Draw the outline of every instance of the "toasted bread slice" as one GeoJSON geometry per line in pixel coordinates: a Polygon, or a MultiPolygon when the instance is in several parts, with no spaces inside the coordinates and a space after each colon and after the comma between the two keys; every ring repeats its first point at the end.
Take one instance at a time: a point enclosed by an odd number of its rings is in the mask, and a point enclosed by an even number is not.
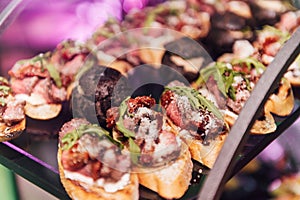
{"type": "Polygon", "coordinates": [[[289,74],[286,74],[285,76],[289,81],[291,84],[292,85],[296,87],[300,87],[300,77],[293,76],[289,74]]]}
{"type": "MultiPolygon", "coordinates": [[[[276,129],[277,127],[274,118],[270,112],[265,112],[265,115],[260,119],[256,120],[253,126],[250,131],[250,133],[255,134],[264,134],[273,133],[276,129]]],[[[238,115],[228,110],[227,110],[223,112],[225,113],[225,114],[224,118],[225,120],[229,125],[231,127],[232,127],[238,117],[238,115]]]]}
{"type": "Polygon", "coordinates": [[[18,123],[11,126],[7,126],[6,124],[2,123],[0,123],[0,142],[2,142],[7,141],[13,139],[17,137],[24,131],[26,124],[26,118],[25,118],[19,122],[18,123]]]}
{"type": "Polygon", "coordinates": [[[213,140],[212,141],[211,140],[209,145],[205,145],[199,140],[186,138],[185,140],[189,147],[189,150],[193,159],[208,167],[208,168],[212,168],[222,148],[225,141],[226,137],[229,134],[223,134],[225,135],[220,135],[213,140]]]}
{"type": "Polygon", "coordinates": [[[260,119],[256,120],[253,126],[252,127],[250,132],[253,134],[266,134],[274,132],[277,128],[274,118],[269,112],[265,112],[265,115],[260,119]]]}
{"type": "Polygon", "coordinates": [[[34,119],[45,120],[51,119],[57,117],[59,114],[62,108],[62,104],[49,104],[33,105],[27,102],[25,106],[25,112],[27,116],[34,119]]]}
{"type": "Polygon", "coordinates": [[[185,130],[179,131],[179,128],[170,120],[168,120],[168,124],[174,131],[175,129],[177,133],[180,137],[188,146],[189,152],[190,150],[191,158],[193,159],[208,167],[208,168],[212,168],[216,160],[228,134],[229,133],[227,133],[220,135],[213,140],[212,141],[211,140],[209,145],[204,145],[201,140],[194,139],[187,130],[185,130]]]}
{"type": "MultiPolygon", "coordinates": [[[[181,148],[181,153],[179,157],[175,160],[162,166],[145,168],[141,167],[136,167],[132,170],[137,173],[140,184],[149,189],[157,193],[162,197],[167,199],[171,199],[178,198],[182,197],[188,188],[192,175],[193,164],[191,159],[191,155],[186,144],[182,141],[181,148]]],[[[118,131],[113,131],[113,138],[118,141],[119,135],[118,131]]],[[[168,128],[172,129],[171,132],[175,134],[175,129],[174,131],[172,126],[168,128]]],[[[163,120],[165,124],[167,120],[163,120]]]]}
{"type": "Polygon", "coordinates": [[[80,182],[76,182],[66,178],[64,172],[64,170],[62,166],[61,159],[62,150],[59,148],[57,156],[58,160],[58,164],[60,176],[60,179],[65,189],[68,194],[72,199],[85,200],[108,200],[106,199],[113,200],[138,200],[139,196],[138,185],[138,179],[136,174],[131,174],[130,177],[130,183],[123,189],[113,193],[106,192],[103,188],[95,186],[93,186],[89,187],[89,191],[88,191],[82,187],[80,182]]]}
{"type": "MultiPolygon", "coordinates": [[[[16,94],[15,97],[17,99],[26,101],[26,104],[24,108],[25,110],[25,115],[33,119],[43,120],[47,120],[52,119],[58,116],[60,113],[62,109],[62,102],[58,103],[48,103],[41,95],[37,94],[33,94],[29,95],[25,94],[16,94]]],[[[12,83],[13,85],[13,81],[11,81],[12,83]]]]}
{"type": "Polygon", "coordinates": [[[294,107],[294,98],[291,85],[289,81],[285,78],[284,77],[281,81],[281,83],[276,93],[273,93],[269,98],[265,105],[265,110],[266,110],[279,116],[285,116],[289,115],[292,111],[294,107]]]}
{"type": "Polygon", "coordinates": [[[192,175],[193,164],[191,160],[191,156],[189,151],[186,148],[182,153],[180,157],[176,160],[165,167],[152,170],[146,169],[139,169],[137,174],[138,174],[139,183],[144,186],[158,193],[162,197],[168,199],[178,198],[182,197],[188,188],[192,175]]]}

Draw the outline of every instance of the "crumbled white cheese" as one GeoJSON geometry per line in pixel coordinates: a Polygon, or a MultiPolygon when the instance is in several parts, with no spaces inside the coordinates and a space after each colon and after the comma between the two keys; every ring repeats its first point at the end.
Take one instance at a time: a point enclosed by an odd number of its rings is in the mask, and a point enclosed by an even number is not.
{"type": "Polygon", "coordinates": [[[158,136],[158,132],[157,128],[158,124],[157,120],[155,120],[151,122],[149,127],[148,136],[152,138],[157,138],[158,136]]]}
{"type": "Polygon", "coordinates": [[[242,76],[234,76],[234,81],[232,85],[233,87],[237,87],[239,84],[243,82],[243,80],[242,76]]]}
{"type": "Polygon", "coordinates": [[[97,181],[98,184],[98,181],[103,182],[101,183],[105,185],[99,185],[105,188],[104,189],[106,192],[113,193],[124,188],[125,186],[129,184],[130,180],[130,174],[127,173],[123,175],[119,181],[115,182],[105,182],[98,180],[97,181]]]}
{"type": "Polygon", "coordinates": [[[153,113],[154,112],[150,109],[146,107],[139,107],[136,113],[135,114],[136,119],[137,118],[141,118],[146,115],[152,115],[153,113]]]}
{"type": "Polygon", "coordinates": [[[192,109],[190,104],[189,101],[188,97],[184,96],[177,96],[179,97],[175,99],[177,99],[176,103],[177,101],[177,106],[181,113],[188,114],[186,115],[191,114],[192,109]]]}
{"type": "Polygon", "coordinates": [[[141,138],[145,137],[145,136],[148,132],[150,125],[150,119],[146,118],[141,118],[140,124],[138,128],[137,138],[138,138],[142,137],[141,138]]]}
{"type": "Polygon", "coordinates": [[[207,115],[208,119],[208,123],[205,127],[206,131],[210,131],[208,130],[213,129],[217,127],[216,119],[212,117],[209,115],[207,115]]]}
{"type": "Polygon", "coordinates": [[[125,189],[123,188],[130,183],[130,175],[129,173],[125,173],[118,181],[114,182],[107,182],[104,178],[100,178],[95,181],[90,177],[86,176],[76,172],[72,172],[67,170],[64,170],[65,177],[68,179],[81,182],[83,183],[82,186],[83,186],[87,189],[95,185],[101,187],[103,187],[106,192],[113,193],[119,190],[125,189]]]}

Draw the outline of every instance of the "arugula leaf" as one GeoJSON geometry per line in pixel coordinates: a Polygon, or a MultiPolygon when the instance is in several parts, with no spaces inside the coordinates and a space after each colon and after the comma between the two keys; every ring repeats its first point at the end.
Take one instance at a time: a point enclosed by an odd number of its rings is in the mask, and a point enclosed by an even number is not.
{"type": "Polygon", "coordinates": [[[223,117],[221,113],[217,107],[209,100],[200,94],[200,92],[194,89],[189,87],[181,86],[167,87],[166,85],[165,90],[166,91],[170,90],[181,96],[186,96],[194,109],[200,109],[198,108],[205,109],[206,109],[214,114],[217,118],[222,119],[223,119],[223,117]]]}
{"type": "Polygon", "coordinates": [[[6,102],[4,98],[2,97],[0,97],[0,106],[5,106],[6,104],[6,102]]]}
{"type": "Polygon", "coordinates": [[[8,95],[11,90],[12,89],[8,86],[2,85],[0,85],[0,91],[2,91],[4,95],[8,95]]]}
{"type": "Polygon", "coordinates": [[[137,164],[139,159],[139,154],[140,156],[141,151],[140,147],[134,142],[135,133],[129,130],[125,127],[123,123],[123,119],[125,115],[127,112],[127,108],[128,108],[126,103],[130,97],[127,97],[126,99],[122,101],[119,107],[119,118],[117,122],[116,121],[116,126],[119,131],[122,132],[125,137],[128,138],[129,146],[129,150],[131,154],[131,158],[134,163],[137,164]]]}
{"type": "Polygon", "coordinates": [[[73,147],[73,146],[80,137],[79,136],[79,130],[76,129],[72,131],[67,134],[62,138],[62,142],[63,146],[62,145],[62,150],[68,150],[73,147]]]}
{"type": "Polygon", "coordinates": [[[263,34],[265,32],[270,32],[274,34],[275,36],[279,37],[279,43],[282,44],[286,42],[291,36],[289,32],[285,31],[285,32],[278,29],[273,26],[267,25],[265,25],[262,30],[257,31],[259,35],[260,34],[263,34]]]}
{"type": "Polygon", "coordinates": [[[258,74],[261,73],[261,69],[263,72],[266,68],[263,64],[256,59],[251,57],[246,57],[248,58],[237,59],[233,59],[231,62],[232,65],[241,64],[246,64],[246,65],[249,71],[250,70],[251,70],[253,65],[254,69],[255,68],[258,74]]]}
{"type": "Polygon", "coordinates": [[[72,131],[67,133],[62,139],[62,143],[63,145],[62,150],[67,150],[73,147],[73,146],[82,135],[87,134],[94,134],[98,135],[99,138],[103,136],[107,137],[110,141],[119,146],[122,148],[123,148],[123,146],[112,138],[109,133],[109,132],[95,124],[91,124],[87,125],[81,125],[77,128],[72,131]]]}
{"type": "Polygon", "coordinates": [[[164,11],[165,10],[163,6],[157,6],[157,7],[150,11],[147,16],[144,23],[144,27],[150,27],[153,22],[155,19],[156,15],[164,11]]]}
{"type": "Polygon", "coordinates": [[[1,82],[8,85],[9,83],[7,79],[1,76],[0,77],[0,82],[1,82]]]}
{"type": "Polygon", "coordinates": [[[117,121],[116,124],[117,129],[123,133],[125,137],[129,138],[134,137],[135,137],[135,133],[127,129],[123,124],[123,118],[121,121],[121,119],[117,121]]]}
{"type": "Polygon", "coordinates": [[[44,66],[47,68],[47,69],[50,75],[50,76],[54,81],[57,87],[60,88],[62,87],[62,83],[59,72],[57,70],[52,64],[49,63],[44,66]]]}
{"type": "MultiPolygon", "coordinates": [[[[29,60],[29,63],[33,65],[37,62],[40,62],[42,73],[44,70],[43,61],[45,58],[44,54],[40,53],[40,54],[32,58],[27,60],[28,62],[29,60]]],[[[24,61],[26,61],[25,59],[24,61]]]]}
{"type": "Polygon", "coordinates": [[[58,71],[55,67],[55,66],[50,63],[49,64],[48,57],[50,56],[50,52],[48,52],[44,54],[42,53],[30,59],[26,59],[18,61],[17,63],[21,65],[23,65],[27,63],[33,65],[34,65],[38,62],[40,62],[41,70],[43,73],[45,69],[45,67],[48,71],[50,76],[54,81],[56,85],[56,86],[60,88],[62,85],[62,83],[60,75],[58,71]]]}
{"type": "Polygon", "coordinates": [[[54,66],[47,61],[47,57],[51,56],[50,55],[49,53],[45,54],[40,54],[37,56],[33,58],[32,57],[32,62],[39,62],[41,63],[41,67],[42,73],[46,67],[47,71],[48,70],[50,76],[54,81],[56,85],[56,86],[60,88],[62,85],[62,83],[59,72],[57,70],[54,66]]]}
{"type": "MultiPolygon", "coordinates": [[[[228,68],[226,63],[220,62],[216,62],[215,64],[207,67],[201,70],[200,73],[203,78],[204,81],[207,81],[209,77],[213,76],[215,81],[217,82],[217,84],[218,88],[225,97],[229,97],[235,101],[236,99],[236,90],[233,86],[234,81],[234,77],[239,76],[243,78],[246,83],[247,89],[251,91],[250,81],[247,77],[245,73],[237,71],[235,71],[231,68],[228,68]]],[[[247,58],[243,59],[234,59],[231,64],[233,64],[232,65],[245,63],[247,67],[250,70],[253,66],[260,74],[261,70],[265,70],[265,66],[257,60],[253,58],[247,58]]]]}
{"type": "Polygon", "coordinates": [[[131,154],[131,158],[134,163],[137,164],[139,159],[139,154],[140,156],[141,151],[140,147],[136,144],[132,138],[129,138],[129,149],[131,154]]]}
{"type": "Polygon", "coordinates": [[[225,63],[217,62],[213,65],[211,65],[204,68],[200,71],[200,78],[201,76],[204,82],[204,83],[208,81],[209,77],[213,76],[214,80],[215,80],[220,91],[226,98],[227,96],[227,92],[228,90],[226,89],[228,84],[224,84],[227,82],[224,82],[223,72],[226,67],[226,65],[225,63]]]}
{"type": "Polygon", "coordinates": [[[127,103],[126,105],[127,100],[131,97],[127,97],[126,99],[122,101],[119,107],[119,118],[117,122],[116,121],[116,125],[117,129],[123,133],[125,137],[129,138],[131,137],[135,137],[135,133],[129,130],[125,127],[123,123],[123,119],[127,111],[127,103]]]}

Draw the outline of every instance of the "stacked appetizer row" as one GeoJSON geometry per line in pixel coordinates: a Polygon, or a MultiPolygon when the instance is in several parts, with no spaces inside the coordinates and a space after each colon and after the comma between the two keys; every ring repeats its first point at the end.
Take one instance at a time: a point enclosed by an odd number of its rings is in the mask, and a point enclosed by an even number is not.
{"type": "MultiPolygon", "coordinates": [[[[58,161],[61,180],[71,198],[76,199],[139,199],[139,184],[156,192],[161,196],[169,199],[182,197],[188,188],[191,180],[193,164],[198,162],[207,167],[212,167],[232,126],[261,76],[280,48],[300,24],[299,12],[281,1],[263,2],[254,0],[244,1],[219,1],[215,5],[202,1],[188,1],[172,1],[129,13],[122,22],[111,20],[98,29],[88,41],[84,44],[69,40],[63,42],[53,51],[40,54],[33,58],[19,61],[8,72],[10,79],[0,78],[0,96],[1,126],[0,141],[6,141],[17,137],[26,127],[26,117],[38,120],[49,120],[55,118],[60,114],[63,103],[67,102],[74,118],[63,125],[59,132],[59,142],[58,161]],[[202,46],[210,53],[214,60],[204,58],[202,46]]],[[[273,115],[286,116],[292,112],[294,106],[293,87],[298,87],[300,80],[300,66],[298,57],[267,102],[264,109],[251,130],[251,134],[265,134],[274,132],[277,128],[273,115]]]]}

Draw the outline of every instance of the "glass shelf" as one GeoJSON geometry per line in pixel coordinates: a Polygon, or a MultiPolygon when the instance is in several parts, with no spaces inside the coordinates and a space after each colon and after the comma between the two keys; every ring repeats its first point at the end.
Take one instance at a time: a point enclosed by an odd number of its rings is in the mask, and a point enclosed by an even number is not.
{"type": "MultiPolygon", "coordinates": [[[[57,162],[57,146],[58,142],[57,137],[57,133],[62,124],[71,118],[67,104],[65,104],[62,112],[59,117],[49,121],[42,121],[27,119],[27,128],[19,137],[11,141],[0,143],[0,163],[51,194],[60,199],[69,199],[60,181],[59,176],[57,162]]],[[[294,112],[286,118],[276,118],[277,122],[279,123],[278,128],[274,133],[266,135],[251,135],[248,140],[248,141],[239,157],[234,171],[233,176],[265,148],[269,144],[286,130],[300,115],[300,88],[293,90],[296,98],[294,112]]],[[[189,199],[197,194],[205,177],[209,170],[202,166],[198,163],[194,162],[194,169],[192,183],[188,191],[182,199],[189,199]]],[[[140,187],[140,193],[141,199],[163,199],[155,193],[143,187],[140,187]]]]}

